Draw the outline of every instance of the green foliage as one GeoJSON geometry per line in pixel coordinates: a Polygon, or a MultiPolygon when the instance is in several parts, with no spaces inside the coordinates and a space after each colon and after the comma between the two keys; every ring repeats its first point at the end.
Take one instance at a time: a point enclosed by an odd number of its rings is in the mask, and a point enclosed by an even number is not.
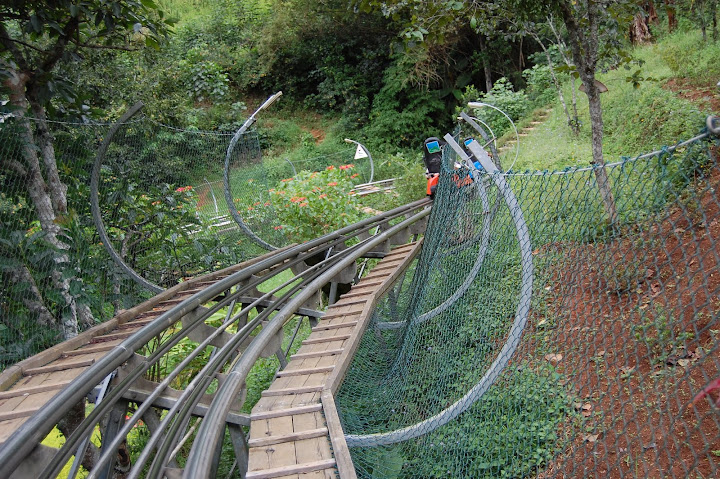
{"type": "Polygon", "coordinates": [[[207,48],[207,45],[196,47],[187,52],[186,58],[180,62],[180,69],[185,86],[197,101],[202,102],[208,100],[208,101],[219,102],[225,99],[229,93],[229,79],[227,73],[223,71],[222,67],[213,61],[204,59],[203,51],[207,48]]]}
{"type": "Polygon", "coordinates": [[[702,85],[715,83],[720,76],[720,65],[714,60],[720,56],[720,43],[716,42],[703,43],[699,32],[678,30],[678,32],[665,38],[657,46],[653,47],[672,71],[674,76],[689,80],[691,85],[702,85]]]}
{"type": "Polygon", "coordinates": [[[0,75],[16,75],[20,66],[30,78],[31,101],[37,104],[48,105],[53,98],[59,98],[67,105],[72,104],[78,109],[83,95],[57,65],[61,59],[73,63],[80,61],[85,50],[118,46],[122,48],[147,46],[158,47],[172,25],[163,18],[163,13],[152,0],[113,2],[90,0],[78,2],[64,0],[52,3],[36,1],[11,2],[0,9],[0,35],[4,38],[0,45],[0,75]],[[21,49],[19,45],[30,45],[29,50],[21,49]]]}
{"type": "Polygon", "coordinates": [[[652,356],[653,362],[660,363],[664,363],[671,354],[676,354],[678,349],[684,347],[685,343],[694,338],[694,332],[678,331],[678,320],[673,316],[672,311],[668,310],[664,307],[656,304],[653,310],[646,309],[639,312],[641,316],[641,320],[631,328],[636,339],[641,343],[645,345],[652,356]]]}
{"type": "Polygon", "coordinates": [[[529,368],[521,367],[521,371],[495,383],[488,393],[458,420],[428,435],[419,447],[410,448],[407,454],[408,462],[400,477],[407,478],[416,477],[439,478],[443,477],[512,478],[531,476],[549,462],[559,448],[557,430],[559,425],[571,412],[569,398],[558,384],[560,376],[549,371],[532,372],[529,368]],[[458,457],[464,458],[461,464],[456,461],[458,457]]]}
{"type": "MultiPolygon", "coordinates": [[[[467,87],[461,101],[464,109],[467,102],[474,101],[479,101],[496,107],[503,111],[514,121],[520,119],[529,109],[531,104],[527,94],[522,91],[514,91],[511,83],[505,78],[501,78],[495,82],[490,92],[486,93],[481,93],[472,85],[467,87]]],[[[491,127],[496,136],[501,136],[506,132],[510,131],[512,127],[510,123],[504,115],[493,108],[484,107],[479,109],[474,110],[471,114],[483,121],[491,127]]]]}
{"type": "Polygon", "coordinates": [[[364,129],[368,137],[381,139],[386,145],[391,145],[396,148],[416,147],[435,130],[436,126],[432,119],[444,111],[444,104],[435,92],[419,90],[413,88],[402,79],[405,75],[401,60],[386,71],[384,85],[374,99],[370,116],[370,124],[364,129]]]}
{"type": "Polygon", "coordinates": [[[650,150],[681,139],[692,137],[705,118],[696,107],[685,100],[679,98],[670,91],[655,82],[644,82],[641,88],[635,88],[629,84],[616,84],[613,93],[604,99],[604,124],[608,151],[617,154],[629,154],[650,150]]]}
{"type": "Polygon", "coordinates": [[[522,71],[527,84],[526,91],[530,104],[535,107],[541,107],[550,104],[555,101],[557,94],[552,79],[549,65],[536,64],[532,68],[522,71]]]}
{"type": "MultiPolygon", "coordinates": [[[[272,205],[275,209],[279,223],[275,228],[282,229],[291,241],[302,242],[315,238],[356,222],[362,218],[359,200],[350,192],[357,174],[352,172],[354,165],[349,164],[338,167],[330,166],[325,170],[318,172],[303,171],[293,178],[284,179],[274,188],[270,190],[272,205]]],[[[260,209],[271,205],[258,203],[248,208],[250,214],[256,208],[260,209]]]]}

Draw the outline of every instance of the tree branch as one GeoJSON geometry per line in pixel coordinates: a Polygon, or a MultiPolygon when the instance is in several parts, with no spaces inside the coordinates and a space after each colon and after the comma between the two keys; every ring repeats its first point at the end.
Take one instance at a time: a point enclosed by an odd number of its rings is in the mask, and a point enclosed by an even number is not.
{"type": "Polygon", "coordinates": [[[4,23],[0,22],[0,43],[5,49],[9,51],[18,67],[23,70],[27,70],[28,66],[27,62],[24,56],[10,36],[5,27],[4,23]]]}
{"type": "Polygon", "coordinates": [[[8,37],[4,36],[0,36],[0,40],[7,40],[7,41],[19,44],[36,51],[42,53],[47,53],[46,51],[32,45],[26,42],[8,37]]]}
{"type": "Polygon", "coordinates": [[[14,171],[18,174],[23,177],[27,176],[27,171],[23,165],[19,161],[10,159],[5,159],[2,164],[8,168],[14,171]]]}
{"type": "Polygon", "coordinates": [[[74,33],[79,27],[79,17],[72,17],[63,29],[63,34],[59,36],[57,41],[53,47],[47,52],[48,54],[47,58],[43,61],[39,68],[40,71],[45,72],[50,72],[55,66],[57,62],[61,59],[69,39],[71,39],[74,33]]]}
{"type": "Polygon", "coordinates": [[[101,49],[123,51],[139,51],[139,49],[137,48],[121,46],[106,45],[94,44],[80,42],[76,37],[70,40],[74,44],[79,47],[93,49],[101,49]]]}

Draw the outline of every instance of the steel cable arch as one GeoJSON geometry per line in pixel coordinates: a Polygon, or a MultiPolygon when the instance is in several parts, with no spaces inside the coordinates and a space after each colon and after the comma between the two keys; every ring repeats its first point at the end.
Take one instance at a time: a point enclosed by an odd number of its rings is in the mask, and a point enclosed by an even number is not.
{"type": "Polygon", "coordinates": [[[254,242],[264,249],[271,251],[278,248],[265,241],[253,232],[251,228],[243,221],[234,205],[231,191],[229,178],[230,160],[236,145],[240,138],[255,121],[258,113],[267,108],[281,96],[283,92],[278,92],[267,99],[246,121],[237,131],[233,136],[227,150],[224,166],[223,175],[224,194],[228,209],[232,218],[238,225],[241,230],[254,242]]]}
{"type": "Polygon", "coordinates": [[[164,291],[164,288],[144,278],[128,265],[123,260],[112,245],[110,238],[108,236],[101,214],[99,203],[99,195],[98,191],[101,168],[111,141],[121,126],[126,123],[137,113],[144,107],[143,102],[138,102],[122,115],[118,121],[114,123],[106,135],[101,146],[98,151],[93,167],[91,177],[90,190],[91,212],[94,224],[104,248],[113,260],[120,268],[124,272],[133,280],[150,291],[157,293],[164,291]]]}
{"type": "MultiPolygon", "coordinates": [[[[393,444],[422,436],[446,424],[460,415],[481,398],[495,381],[507,365],[519,343],[527,321],[532,296],[533,270],[532,248],[528,230],[523,213],[515,196],[504,177],[488,156],[474,141],[469,146],[470,151],[481,163],[500,191],[510,212],[516,230],[520,248],[522,269],[519,301],[514,320],[509,332],[507,340],[493,362],[478,383],[474,386],[460,399],[434,416],[413,425],[392,431],[365,435],[345,435],[348,447],[366,447],[383,446],[393,444]]],[[[470,159],[449,133],[444,138],[453,150],[466,162],[470,159]]],[[[482,174],[476,170],[475,174],[482,174]]]]}

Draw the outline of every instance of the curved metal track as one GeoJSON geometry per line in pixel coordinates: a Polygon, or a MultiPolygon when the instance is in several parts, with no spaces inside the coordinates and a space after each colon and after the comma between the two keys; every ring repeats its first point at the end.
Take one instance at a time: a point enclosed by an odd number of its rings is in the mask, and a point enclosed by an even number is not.
{"type": "Polygon", "coordinates": [[[229,429],[240,458],[245,440],[242,427],[249,425],[249,417],[240,411],[246,375],[259,358],[276,355],[283,367],[292,344],[282,348],[283,328],[294,317],[313,319],[322,313],[308,306],[325,284],[355,276],[356,259],[383,250],[396,240],[404,243],[419,221],[427,217],[429,200],[421,200],[350,226],[304,244],[278,250],[251,261],[180,284],[76,338],[2,372],[0,400],[30,395],[43,402],[29,414],[21,410],[14,425],[0,416],[0,426],[16,429],[0,447],[0,477],[9,477],[15,472],[22,477],[55,477],[72,456],[94,455],[94,465],[88,477],[108,477],[128,436],[141,417],[150,430],[148,442],[126,477],[160,477],[177,469],[176,454],[191,439],[198,424],[190,427],[192,417],[202,417],[187,465],[186,477],[212,477],[225,427],[229,429]],[[57,424],[68,437],[60,449],[36,447],[57,424]],[[294,270],[282,284],[262,287],[264,282],[287,270],[294,270]],[[100,426],[104,442],[99,449],[86,440],[100,426]],[[379,226],[382,232],[347,247],[347,241],[368,236],[368,231],[379,226]],[[85,416],[85,397],[98,395],[94,409],[85,416]],[[185,355],[178,364],[167,364],[172,352],[176,358],[180,347],[185,355]],[[178,378],[191,375],[185,389],[174,389],[178,378]],[[37,387],[31,380],[45,373],[44,383],[37,387]],[[47,383],[64,374],[60,386],[47,383]],[[304,262],[311,258],[322,259],[311,267],[304,262]],[[161,419],[155,409],[168,411],[161,419]],[[67,420],[79,411],[76,421],[67,420]],[[129,413],[129,402],[137,405],[129,413]],[[388,226],[394,220],[400,224],[388,226]]]}

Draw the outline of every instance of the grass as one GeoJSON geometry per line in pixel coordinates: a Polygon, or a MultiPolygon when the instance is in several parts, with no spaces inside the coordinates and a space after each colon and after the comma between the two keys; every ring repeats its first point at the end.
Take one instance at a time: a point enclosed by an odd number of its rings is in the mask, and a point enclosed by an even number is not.
{"type": "MultiPolygon", "coordinates": [[[[703,127],[705,117],[709,112],[679,97],[664,86],[668,81],[680,75],[689,86],[702,87],[713,86],[720,74],[720,67],[712,59],[720,57],[720,43],[702,44],[699,31],[685,31],[666,37],[656,44],[633,50],[636,63],[597,75],[598,79],[608,86],[609,91],[602,96],[604,129],[604,150],[606,163],[616,161],[622,156],[634,156],[670,145],[693,136],[703,127]],[[640,69],[639,77],[645,79],[636,87],[627,79],[640,69]]],[[[591,159],[591,138],[586,96],[579,91],[578,106],[582,127],[580,134],[575,136],[567,125],[562,107],[557,100],[548,119],[520,142],[520,155],[513,171],[536,170],[560,170],[568,167],[589,166],[591,159]]],[[[502,156],[506,162],[516,154],[513,148],[502,156]]],[[[564,92],[566,99],[570,98],[569,81],[564,92]]]]}

